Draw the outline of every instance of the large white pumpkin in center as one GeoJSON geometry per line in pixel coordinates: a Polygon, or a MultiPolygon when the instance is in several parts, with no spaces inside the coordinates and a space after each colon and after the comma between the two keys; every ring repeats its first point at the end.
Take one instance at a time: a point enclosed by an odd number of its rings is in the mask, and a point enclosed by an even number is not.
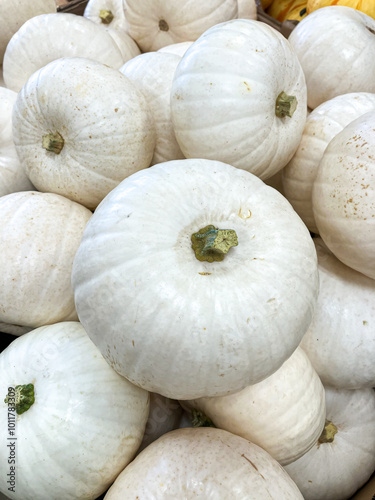
{"type": "Polygon", "coordinates": [[[95,212],[76,255],[72,277],[78,314],[88,334],[114,369],[137,385],[173,399],[184,399],[229,394],[263,379],[278,369],[297,347],[312,318],[318,289],[316,251],[308,230],[282,195],[251,174],[223,163],[206,160],[177,160],[159,164],[139,172],[126,179],[105,198],[95,212]],[[198,257],[211,259],[222,251],[223,261],[199,261],[192,248],[192,235],[209,226],[234,232],[208,232],[195,236],[196,250],[198,257]],[[203,242],[205,248],[200,250],[198,242],[203,242]]]}

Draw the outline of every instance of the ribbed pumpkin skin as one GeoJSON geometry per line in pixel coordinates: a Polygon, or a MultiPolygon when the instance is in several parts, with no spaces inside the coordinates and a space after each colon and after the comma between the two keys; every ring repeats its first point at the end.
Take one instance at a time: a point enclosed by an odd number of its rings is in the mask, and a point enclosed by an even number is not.
{"type": "Polygon", "coordinates": [[[306,228],[284,197],[250,173],[219,162],[204,160],[177,160],[156,165],[130,176],[109,194],[97,209],[76,255],[72,277],[78,314],[87,332],[111,365],[135,384],[174,399],[185,399],[228,394],[263,379],[275,371],[295,350],[312,319],[318,286],[315,248],[306,228]],[[236,231],[239,244],[230,250],[222,262],[200,262],[191,247],[191,234],[210,224],[236,231]]]}
{"type": "Polygon", "coordinates": [[[375,109],[375,93],[356,92],[337,96],[321,104],[308,115],[301,140],[296,152],[291,160],[282,171],[282,180],[283,192],[310,231],[316,234],[319,232],[314,217],[312,205],[312,189],[324,151],[331,140],[347,125],[352,121],[371,110],[375,109]]]}
{"type": "Polygon", "coordinates": [[[0,4],[0,66],[1,66],[7,45],[12,37],[21,27],[29,19],[38,15],[56,12],[56,4],[55,0],[34,0],[31,2],[28,0],[12,0],[11,2],[3,1],[0,4]]]}
{"type": "Polygon", "coordinates": [[[123,7],[123,0],[89,0],[85,8],[83,16],[88,19],[104,27],[105,27],[125,32],[127,32],[128,27],[123,7]],[[113,18],[110,23],[104,23],[100,15],[101,10],[105,10],[112,12],[113,18]]]}
{"type": "Polygon", "coordinates": [[[354,389],[375,387],[375,281],[344,265],[329,251],[320,238],[314,238],[317,251],[318,259],[320,288],[318,298],[318,303],[312,322],[302,340],[301,344],[319,375],[325,385],[346,389],[354,389]]]}
{"type": "Polygon", "coordinates": [[[375,162],[373,142],[375,123],[375,111],[370,111],[353,121],[331,140],[323,155],[313,187],[312,198],[312,203],[315,220],[321,237],[326,245],[341,262],[375,280],[375,218],[374,214],[375,198],[375,162]]]}
{"type": "Polygon", "coordinates": [[[13,139],[12,124],[12,116],[13,108],[17,98],[17,93],[7,88],[0,87],[0,197],[15,192],[31,190],[35,189],[26,175],[17,155],[13,139]]]}
{"type": "Polygon", "coordinates": [[[352,390],[336,389],[326,386],[326,396],[327,419],[337,427],[337,431],[332,442],[321,443],[317,442],[312,449],[295,462],[285,466],[285,469],[298,486],[305,500],[348,500],[372,476],[375,466],[375,392],[371,388],[352,390]]]}
{"type": "Polygon", "coordinates": [[[151,165],[171,160],[182,159],[184,156],[176,140],[171,120],[170,101],[170,95],[173,78],[176,68],[181,58],[175,54],[171,54],[155,52],[148,52],[132,59],[120,68],[120,72],[128,78],[143,92],[153,117],[156,133],[156,142],[153,157],[151,161],[151,165]]]}
{"type": "Polygon", "coordinates": [[[93,210],[107,194],[127,176],[136,171],[149,166],[153,155],[155,144],[155,129],[152,116],[144,96],[129,79],[116,70],[98,62],[83,58],[65,58],[52,62],[31,76],[18,95],[13,114],[13,132],[17,153],[30,179],[38,190],[60,194],[93,210]],[[64,141],[61,151],[57,154],[43,145],[43,138],[51,132],[60,134],[64,141]]]}
{"type": "MultiPolygon", "coordinates": [[[[70,278],[73,259],[80,243],[84,228],[92,214],[88,209],[61,196],[50,193],[40,193],[33,191],[26,191],[0,197],[0,252],[1,256],[0,287],[1,304],[0,313],[0,322],[22,326],[35,327],[66,320],[77,320],[70,278]]],[[[2,326],[1,331],[8,331],[2,326]]]]}
{"type": "Polygon", "coordinates": [[[303,500],[301,493],[280,465],[261,448],[240,437],[219,429],[207,428],[198,429],[180,429],[164,435],[145,450],[120,474],[105,496],[105,500],[122,500],[126,498],[137,498],[151,500],[177,499],[194,498],[200,500],[229,500],[233,499],[272,500],[303,500]]]}
{"type": "Polygon", "coordinates": [[[155,51],[167,45],[175,43],[196,40],[204,31],[217,24],[238,17],[238,5],[237,0],[212,0],[206,3],[199,0],[142,0],[124,0],[124,9],[130,35],[137,43],[143,52],[155,51]]]}
{"type": "Polygon", "coordinates": [[[3,76],[7,87],[18,92],[32,74],[54,60],[65,57],[81,57],[97,61],[117,69],[121,67],[125,61],[116,43],[107,31],[84,17],[67,13],[56,13],[40,15],[28,20],[15,34],[10,41],[4,54],[3,69],[3,76]]]}
{"type": "Polygon", "coordinates": [[[195,408],[200,410],[211,419],[215,426],[241,436],[264,449],[283,466],[296,460],[310,449],[319,437],[324,427],[326,413],[324,389],[319,377],[304,351],[299,346],[295,351],[274,374],[257,384],[251,385],[236,393],[228,396],[209,398],[201,398],[181,403],[184,408],[195,408]]]}
{"type": "Polygon", "coordinates": [[[293,155],[299,144],[306,118],[306,87],[302,69],[288,42],[278,31],[259,21],[238,19],[215,26],[204,33],[188,50],[177,67],[171,93],[171,111],[176,137],[182,151],[187,158],[203,158],[222,161],[249,171],[263,179],[267,179],[283,168],[293,155]],[[277,98],[282,91],[297,98],[297,106],[292,116],[278,117],[275,112],[277,98]]]}
{"type": "MultiPolygon", "coordinates": [[[[16,486],[12,498],[19,500],[94,500],[107,489],[124,467],[132,460],[142,439],[149,410],[149,394],[133,385],[110,368],[78,322],[62,322],[33,330],[12,342],[9,347],[0,354],[0,440],[4,443],[10,443],[7,424],[8,406],[4,401],[8,388],[30,383],[34,385],[35,402],[27,411],[16,416],[15,432],[16,442],[16,486]]],[[[0,492],[9,494],[6,474],[0,474],[0,492]]],[[[0,451],[1,464],[7,464],[9,449],[5,444],[0,451]]]]}
{"type": "Polygon", "coordinates": [[[330,6],[315,11],[305,17],[293,30],[288,39],[295,51],[302,66],[305,75],[308,95],[307,104],[312,109],[338,95],[351,92],[375,92],[375,60],[373,56],[375,51],[375,20],[361,12],[349,7],[341,6],[330,6]]]}

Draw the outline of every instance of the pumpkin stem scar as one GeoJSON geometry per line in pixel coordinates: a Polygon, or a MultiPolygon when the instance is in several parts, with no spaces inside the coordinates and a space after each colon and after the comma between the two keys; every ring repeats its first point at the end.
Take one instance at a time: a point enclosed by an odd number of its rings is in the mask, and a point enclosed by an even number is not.
{"type": "Polygon", "coordinates": [[[276,100],[275,111],[276,116],[282,118],[286,116],[291,117],[295,111],[297,107],[298,102],[296,96],[291,96],[282,91],[278,96],[276,100]]]}
{"type": "Polygon", "coordinates": [[[212,225],[209,225],[192,234],[191,238],[192,244],[192,249],[194,250],[196,258],[200,261],[214,262],[215,261],[222,261],[231,247],[239,245],[236,233],[234,230],[226,229],[220,229],[216,228],[212,225]]]}
{"type": "Polygon", "coordinates": [[[205,415],[202,411],[196,409],[192,409],[192,424],[194,428],[199,427],[215,427],[215,426],[211,419],[205,415]]]}
{"type": "Polygon", "coordinates": [[[324,429],[323,430],[321,435],[318,440],[319,445],[320,444],[327,443],[331,443],[334,441],[334,437],[337,432],[338,432],[337,428],[331,421],[327,420],[326,420],[324,429]]]}
{"type": "Polygon", "coordinates": [[[47,134],[42,137],[42,147],[48,151],[59,155],[64,146],[64,140],[60,133],[58,132],[54,132],[56,133],[51,133],[47,134]]]}
{"type": "Polygon", "coordinates": [[[163,19],[160,19],[159,22],[159,29],[162,31],[167,31],[169,30],[169,26],[167,22],[163,19]]]}
{"type": "Polygon", "coordinates": [[[109,10],[105,9],[101,9],[99,13],[99,18],[100,18],[102,23],[107,25],[111,23],[113,21],[114,17],[113,13],[109,10]]]}
{"type": "Polygon", "coordinates": [[[14,388],[13,392],[8,394],[4,400],[5,403],[15,408],[17,414],[19,415],[25,412],[35,403],[34,384],[27,384],[25,385],[18,385],[14,388]]]}

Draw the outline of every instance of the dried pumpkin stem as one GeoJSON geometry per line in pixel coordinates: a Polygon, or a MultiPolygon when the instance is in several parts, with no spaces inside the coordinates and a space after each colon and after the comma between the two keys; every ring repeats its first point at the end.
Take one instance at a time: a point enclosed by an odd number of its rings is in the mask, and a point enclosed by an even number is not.
{"type": "Polygon", "coordinates": [[[24,385],[17,385],[11,393],[10,391],[4,400],[6,404],[15,408],[17,414],[19,415],[25,412],[34,404],[35,400],[34,385],[32,384],[28,384],[24,385]]]}
{"type": "Polygon", "coordinates": [[[192,409],[192,418],[191,420],[193,427],[215,427],[215,426],[211,419],[205,415],[202,411],[196,409],[192,409]]]}
{"type": "Polygon", "coordinates": [[[101,9],[99,13],[99,18],[100,18],[102,23],[107,25],[111,23],[113,21],[114,17],[113,13],[109,10],[105,9],[101,9]]]}
{"type": "Polygon", "coordinates": [[[167,22],[163,19],[160,19],[159,22],[159,29],[162,31],[167,31],[169,30],[169,26],[167,22]]]}
{"type": "Polygon", "coordinates": [[[211,262],[218,261],[222,261],[231,247],[239,245],[236,233],[234,230],[226,229],[220,229],[216,228],[212,225],[208,225],[197,232],[192,234],[191,239],[192,243],[192,247],[195,253],[196,258],[200,261],[206,261],[211,262]]]}
{"type": "Polygon", "coordinates": [[[47,134],[42,137],[42,147],[48,151],[59,155],[64,146],[64,140],[60,133],[58,132],[54,132],[56,133],[51,133],[47,134]]]}
{"type": "Polygon", "coordinates": [[[281,118],[286,116],[291,117],[295,111],[298,103],[296,96],[291,96],[282,91],[278,96],[276,100],[275,112],[276,116],[281,118]]]}
{"type": "Polygon", "coordinates": [[[321,444],[326,443],[330,443],[334,441],[334,437],[337,432],[338,432],[337,428],[331,421],[327,420],[326,420],[324,429],[323,430],[321,435],[318,440],[318,443],[321,444]]]}

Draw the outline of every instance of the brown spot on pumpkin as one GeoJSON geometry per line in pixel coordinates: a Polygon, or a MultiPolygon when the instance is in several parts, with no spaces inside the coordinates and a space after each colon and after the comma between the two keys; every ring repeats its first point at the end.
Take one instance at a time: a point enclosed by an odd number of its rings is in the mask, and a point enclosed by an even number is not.
{"type": "Polygon", "coordinates": [[[250,92],[251,90],[251,88],[249,84],[245,81],[243,82],[245,86],[247,91],[250,92]]]}
{"type": "Polygon", "coordinates": [[[117,114],[119,108],[115,108],[114,110],[117,114]]]}
{"type": "Polygon", "coordinates": [[[132,341],[132,345],[135,346],[135,343],[133,339],[132,341]]]}

